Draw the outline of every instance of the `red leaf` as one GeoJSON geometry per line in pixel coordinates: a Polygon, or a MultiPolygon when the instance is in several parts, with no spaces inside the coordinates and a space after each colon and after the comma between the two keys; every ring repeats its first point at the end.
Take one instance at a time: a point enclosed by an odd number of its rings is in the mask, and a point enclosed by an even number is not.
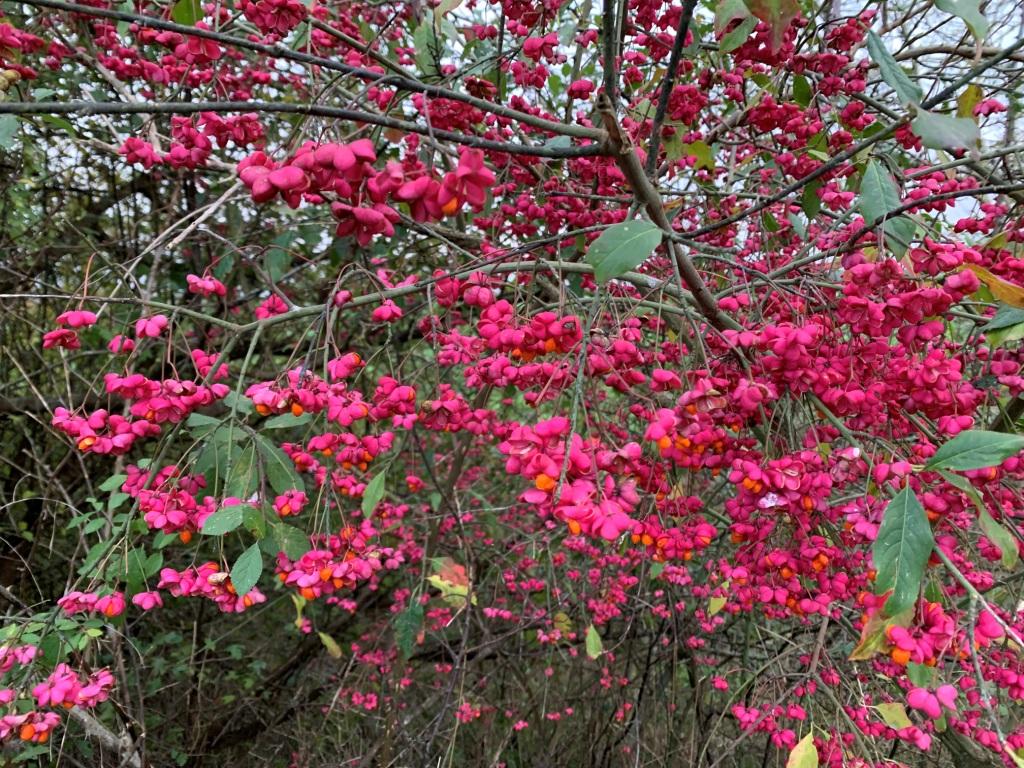
{"type": "Polygon", "coordinates": [[[797,0],[745,0],[747,6],[753,15],[772,28],[772,53],[778,52],[785,34],[794,18],[799,14],[800,10],[797,0]]]}

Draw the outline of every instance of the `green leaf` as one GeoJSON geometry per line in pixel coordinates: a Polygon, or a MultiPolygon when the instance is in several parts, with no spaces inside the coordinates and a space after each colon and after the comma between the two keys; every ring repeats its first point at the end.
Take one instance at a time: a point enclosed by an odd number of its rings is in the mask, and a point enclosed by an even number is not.
{"type": "Polygon", "coordinates": [[[307,412],[297,417],[291,413],[285,413],[268,419],[260,424],[260,429],[279,429],[290,428],[308,424],[312,419],[312,415],[307,412]]]}
{"type": "Polygon", "coordinates": [[[980,140],[980,131],[973,119],[939,114],[920,109],[911,124],[912,130],[922,141],[925,146],[937,149],[973,149],[980,140]]]}
{"type": "Polygon", "coordinates": [[[934,538],[923,508],[913,491],[909,487],[903,489],[888,504],[872,550],[872,556],[877,572],[875,587],[879,593],[893,591],[884,604],[885,615],[892,616],[912,606],[917,599],[926,566],[934,546],[934,538]]]}
{"type": "Polygon", "coordinates": [[[964,493],[972,501],[979,513],[979,524],[985,536],[1000,549],[1002,565],[1008,570],[1014,569],[1019,561],[1019,552],[1017,540],[1007,528],[992,518],[981,495],[968,479],[945,470],[938,470],[944,480],[964,493]]]}
{"type": "Polygon", "coordinates": [[[248,504],[243,507],[244,511],[243,516],[243,527],[252,533],[259,540],[266,538],[267,524],[264,507],[267,505],[248,504]]]}
{"type": "Polygon", "coordinates": [[[153,552],[145,559],[143,566],[143,572],[147,578],[154,576],[161,568],[163,566],[164,558],[162,552],[153,552]]]}
{"type": "Polygon", "coordinates": [[[18,118],[12,114],[0,115],[0,149],[8,150],[13,147],[15,137],[19,131],[20,125],[18,118]]]}
{"type": "Polygon", "coordinates": [[[1017,540],[1007,527],[995,520],[987,510],[983,508],[979,512],[979,524],[985,536],[1000,549],[1001,557],[1001,563],[1006,570],[1013,570],[1019,562],[1019,549],[1017,540]]]}
{"type": "Polygon", "coordinates": [[[78,574],[84,576],[89,576],[93,575],[96,566],[101,557],[108,553],[109,543],[108,541],[101,540],[91,547],[78,570],[78,574]]]}
{"type": "Polygon", "coordinates": [[[268,482],[276,493],[281,494],[291,490],[304,488],[304,481],[297,471],[291,459],[277,446],[261,435],[257,435],[255,441],[263,461],[268,482]]]}
{"type": "Polygon", "coordinates": [[[232,391],[227,393],[223,399],[223,403],[234,412],[248,414],[254,412],[254,405],[252,400],[236,392],[232,391]]]}
{"type": "Polygon", "coordinates": [[[204,475],[211,491],[219,492],[225,482],[228,465],[239,457],[241,453],[241,449],[234,441],[242,435],[240,428],[224,425],[212,433],[207,439],[197,456],[193,465],[193,472],[204,475]]]}
{"type": "Polygon", "coordinates": [[[381,471],[370,480],[363,492],[361,507],[363,514],[368,516],[372,514],[385,495],[386,481],[386,471],[381,471]]]}
{"type": "Polygon", "coordinates": [[[941,10],[959,17],[965,22],[979,43],[983,41],[987,33],[989,26],[987,20],[980,10],[980,0],[934,0],[934,5],[941,10]]]}
{"type": "Polygon", "coordinates": [[[272,526],[271,533],[274,545],[291,560],[297,560],[311,549],[309,537],[306,533],[296,527],[281,523],[272,526]]]}
{"type": "Polygon", "coordinates": [[[242,525],[258,540],[266,539],[266,516],[263,512],[263,505],[255,504],[247,504],[242,506],[242,525]]]}
{"type": "Polygon", "coordinates": [[[749,39],[758,22],[757,18],[750,16],[746,16],[735,28],[724,35],[719,42],[719,50],[723,53],[728,53],[736,49],[749,39]]]}
{"type": "Polygon", "coordinates": [[[714,31],[717,37],[722,34],[732,21],[739,19],[753,18],[749,10],[743,0],[720,0],[715,5],[714,31]]]}
{"type": "Polygon", "coordinates": [[[787,219],[797,236],[801,241],[806,239],[807,235],[807,230],[806,225],[800,217],[793,213],[787,213],[787,219]]]}
{"type": "Polygon", "coordinates": [[[807,107],[810,103],[812,98],[812,90],[809,81],[801,75],[795,75],[793,79],[792,91],[794,100],[803,107],[807,107]]]}
{"type": "Polygon", "coordinates": [[[205,520],[202,526],[202,532],[207,535],[222,535],[233,531],[242,524],[244,511],[241,504],[230,505],[216,511],[205,520]]]}
{"type": "MultiPolygon", "coordinates": [[[[233,268],[235,263],[235,259],[234,255],[230,253],[226,253],[218,258],[212,265],[212,274],[219,279],[225,279],[229,274],[233,268]]],[[[234,207],[229,207],[229,211],[235,211],[234,207]]]]}
{"type": "Polygon", "coordinates": [[[263,559],[258,543],[252,545],[243,552],[235,562],[230,571],[230,578],[238,596],[244,596],[252,590],[258,581],[263,569],[263,559]]]}
{"type": "Polygon", "coordinates": [[[885,221],[883,228],[887,245],[897,258],[902,258],[915,238],[917,229],[915,222],[905,216],[899,216],[885,221]]]}
{"type": "Polygon", "coordinates": [[[859,209],[868,225],[884,217],[899,207],[901,203],[900,192],[893,178],[877,160],[872,159],[868,163],[861,178],[859,209]]]}
{"type": "Polygon", "coordinates": [[[933,603],[943,603],[945,595],[942,588],[934,577],[926,582],[923,594],[926,601],[933,603]]]}
{"type": "Polygon", "coordinates": [[[992,348],[997,348],[1012,342],[1024,339],[1024,323],[1020,323],[1006,328],[986,332],[986,339],[992,348]]]}
{"type": "Polygon", "coordinates": [[[72,137],[77,137],[77,133],[72,123],[64,118],[54,115],[38,115],[36,119],[55,127],[72,137]]]}
{"type": "Polygon", "coordinates": [[[980,329],[983,332],[1002,329],[1018,325],[1024,322],[1024,309],[1022,309],[1004,304],[1000,304],[996,314],[987,324],[980,329]]]}
{"type": "Polygon", "coordinates": [[[859,209],[868,227],[878,221],[882,221],[888,247],[902,257],[910,243],[916,230],[916,225],[910,220],[902,216],[888,218],[889,214],[900,207],[901,202],[899,189],[892,177],[878,161],[870,160],[866,167],[861,180],[859,209]]]}
{"type": "Polygon", "coordinates": [[[37,643],[42,658],[43,666],[47,669],[52,669],[61,661],[65,658],[68,652],[68,648],[62,642],[59,634],[50,632],[41,641],[37,643]]]}
{"type": "Polygon", "coordinates": [[[807,185],[804,189],[801,198],[801,207],[808,219],[813,219],[820,212],[821,206],[821,199],[818,193],[820,188],[820,182],[816,181],[807,185]]]}
{"type": "Polygon", "coordinates": [[[33,744],[26,746],[19,746],[16,753],[10,758],[12,764],[33,762],[37,764],[47,761],[35,761],[35,758],[48,754],[50,751],[50,746],[45,744],[33,744]]]}
{"type": "Polygon", "coordinates": [[[896,93],[901,102],[905,104],[919,104],[923,97],[921,89],[917,84],[912,81],[906,72],[889,52],[881,38],[874,32],[869,30],[867,46],[870,57],[879,67],[882,78],[896,93]]]}
{"type": "Polygon", "coordinates": [[[638,102],[631,108],[631,112],[636,115],[637,119],[645,120],[653,118],[656,111],[656,107],[649,98],[644,98],[638,102]]]}
{"type": "Polygon", "coordinates": [[[414,599],[407,608],[397,615],[395,622],[395,631],[396,643],[403,658],[407,659],[411,657],[424,621],[424,607],[414,599]]]}
{"type": "Polygon", "coordinates": [[[979,510],[984,508],[984,503],[976,488],[972,485],[968,479],[944,470],[938,470],[939,474],[949,483],[966,494],[979,508],[979,510]]]}
{"type": "Polygon", "coordinates": [[[593,660],[601,656],[603,652],[603,645],[602,640],[597,630],[593,624],[589,624],[585,634],[585,650],[588,657],[593,660]]]}
{"type": "Polygon", "coordinates": [[[254,443],[250,442],[243,449],[232,465],[225,485],[224,496],[247,500],[254,494],[258,486],[258,477],[256,457],[256,449],[254,443]]]}
{"type": "Polygon", "coordinates": [[[930,688],[934,686],[936,675],[936,668],[914,662],[909,662],[906,667],[907,676],[911,683],[917,687],[930,688]]]}
{"type": "Polygon", "coordinates": [[[265,267],[272,283],[276,283],[284,277],[292,263],[292,255],[287,251],[278,247],[271,247],[267,252],[264,258],[265,267]]]}
{"type": "Polygon", "coordinates": [[[817,768],[819,759],[817,751],[813,741],[813,737],[812,733],[807,733],[796,745],[791,752],[787,760],[786,768],[817,768]]]}
{"type": "Polygon", "coordinates": [[[119,566],[107,569],[109,574],[114,572],[128,583],[129,590],[133,592],[140,591],[145,577],[145,560],[143,551],[134,547],[128,551],[125,559],[112,564],[119,566]]]}
{"type": "MultiPolygon", "coordinates": [[[[115,564],[119,567],[108,569],[108,575],[113,574],[127,581],[130,591],[141,591],[146,577],[152,575],[148,568],[152,555],[147,558],[143,550],[137,548],[133,548],[128,551],[124,560],[120,560],[115,564]]],[[[160,558],[162,564],[162,554],[160,558]]]]}
{"type": "Polygon", "coordinates": [[[85,534],[95,533],[107,525],[107,520],[102,517],[97,517],[88,522],[81,531],[85,534]]]}
{"type": "Polygon", "coordinates": [[[544,146],[553,149],[567,149],[572,146],[572,138],[568,136],[556,136],[544,142],[544,146]]]}
{"type": "Polygon", "coordinates": [[[339,660],[343,655],[341,647],[338,644],[330,635],[324,632],[318,632],[318,635],[322,643],[331,657],[339,660]]]}
{"type": "Polygon", "coordinates": [[[436,77],[440,74],[438,65],[445,49],[444,42],[436,30],[432,21],[426,19],[414,32],[413,39],[415,50],[415,61],[421,73],[428,77],[436,77]]]}
{"type": "Polygon", "coordinates": [[[913,726],[902,703],[894,702],[877,704],[875,707],[882,719],[888,727],[898,730],[913,726]]]}
{"type": "Polygon", "coordinates": [[[171,9],[171,17],[175,23],[190,26],[194,26],[197,22],[203,18],[203,12],[201,0],[178,0],[171,9]]]}
{"type": "Polygon", "coordinates": [[[586,254],[586,261],[594,267],[595,280],[602,284],[631,270],[643,263],[651,254],[661,241],[663,233],[655,224],[645,220],[632,220],[613,225],[604,231],[590,246],[586,254]]]}
{"type": "Polygon", "coordinates": [[[99,490],[105,492],[111,492],[121,487],[128,476],[124,474],[115,474],[106,480],[99,486],[99,490]]]}
{"type": "Polygon", "coordinates": [[[770,90],[773,84],[772,80],[768,75],[758,72],[754,72],[749,75],[750,79],[763,90],[770,90]]]}
{"type": "Polygon", "coordinates": [[[220,419],[196,412],[192,412],[186,420],[186,426],[191,427],[207,427],[209,426],[216,427],[222,423],[220,419]]]}
{"type": "Polygon", "coordinates": [[[962,471],[996,466],[1024,449],[1024,437],[983,430],[970,430],[962,432],[939,448],[926,465],[924,469],[933,470],[941,469],[962,471]]]}

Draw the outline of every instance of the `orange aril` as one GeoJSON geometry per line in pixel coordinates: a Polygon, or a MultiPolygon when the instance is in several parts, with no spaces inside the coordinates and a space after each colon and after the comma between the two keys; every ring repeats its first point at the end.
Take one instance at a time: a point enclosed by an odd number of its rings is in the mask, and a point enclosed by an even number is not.
{"type": "Polygon", "coordinates": [[[543,473],[536,477],[535,482],[535,487],[540,490],[547,491],[554,489],[558,482],[553,478],[543,473]]]}

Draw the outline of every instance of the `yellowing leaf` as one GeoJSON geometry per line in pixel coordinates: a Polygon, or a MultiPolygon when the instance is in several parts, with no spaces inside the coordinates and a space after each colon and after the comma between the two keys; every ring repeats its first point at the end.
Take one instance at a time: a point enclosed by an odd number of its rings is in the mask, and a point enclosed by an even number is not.
{"type": "Polygon", "coordinates": [[[591,624],[587,628],[585,636],[585,648],[587,656],[593,660],[598,658],[603,652],[603,643],[600,636],[595,627],[591,624]]]}
{"type": "Polygon", "coordinates": [[[334,639],[328,634],[324,632],[319,632],[318,634],[320,639],[328,653],[332,658],[339,659],[342,657],[342,649],[334,639]]]}
{"type": "Polygon", "coordinates": [[[865,661],[872,658],[883,650],[886,644],[885,624],[880,617],[879,613],[865,624],[862,631],[860,640],[849,656],[849,661],[865,661]]]}
{"type": "Polygon", "coordinates": [[[435,561],[437,576],[454,587],[459,587],[468,588],[470,582],[465,567],[457,563],[452,558],[446,557],[435,561]]]}
{"type": "Polygon", "coordinates": [[[875,613],[865,624],[862,630],[860,640],[849,656],[849,661],[863,661],[868,660],[884,650],[887,644],[886,630],[892,626],[908,626],[913,617],[913,608],[912,608],[890,619],[885,618],[880,611],[875,613]]]}
{"type": "Polygon", "coordinates": [[[714,170],[715,164],[711,147],[703,141],[698,140],[693,142],[683,145],[683,149],[686,155],[696,157],[695,169],[705,168],[709,170],[714,170]]]}
{"type": "Polygon", "coordinates": [[[557,612],[553,617],[553,624],[555,628],[561,632],[563,636],[568,635],[572,630],[572,624],[571,620],[567,614],[563,612],[557,612]]]}
{"type": "Polygon", "coordinates": [[[983,244],[983,248],[1001,250],[1007,248],[1009,230],[1002,230],[983,244]]]}
{"type": "Polygon", "coordinates": [[[714,597],[709,600],[708,615],[713,616],[720,612],[724,607],[727,601],[727,597],[714,597]]]}
{"type": "Polygon", "coordinates": [[[977,85],[971,83],[957,99],[957,116],[961,118],[974,118],[973,108],[983,99],[983,90],[977,85]]]}
{"type": "Polygon", "coordinates": [[[673,500],[686,497],[688,496],[687,490],[683,482],[681,480],[671,488],[667,497],[669,500],[673,500]]]}
{"type": "Polygon", "coordinates": [[[973,272],[988,288],[995,299],[1015,307],[1024,308],[1024,288],[997,276],[985,268],[972,264],[967,264],[962,268],[973,272]]]}
{"type": "Polygon", "coordinates": [[[786,764],[786,768],[817,768],[818,764],[818,754],[814,744],[812,734],[808,732],[797,744],[791,752],[786,764]]]}
{"type": "Polygon", "coordinates": [[[897,702],[877,704],[876,708],[885,724],[891,728],[898,730],[912,726],[912,723],[909,718],[903,705],[897,702]]]}
{"type": "Polygon", "coordinates": [[[306,599],[293,592],[291,593],[291,597],[296,609],[296,618],[294,623],[297,628],[301,629],[304,623],[303,618],[303,610],[307,602],[306,599]]]}
{"type": "Polygon", "coordinates": [[[771,48],[773,53],[777,52],[780,48],[786,32],[792,21],[800,13],[800,7],[797,0],[745,0],[745,4],[753,15],[770,26],[772,34],[771,48]]]}
{"type": "MultiPolygon", "coordinates": [[[[442,593],[442,598],[451,605],[458,607],[464,606],[468,595],[470,582],[465,567],[448,557],[434,560],[435,574],[427,578],[428,582],[442,593]]],[[[474,596],[471,602],[476,605],[476,597],[474,596]]]]}

